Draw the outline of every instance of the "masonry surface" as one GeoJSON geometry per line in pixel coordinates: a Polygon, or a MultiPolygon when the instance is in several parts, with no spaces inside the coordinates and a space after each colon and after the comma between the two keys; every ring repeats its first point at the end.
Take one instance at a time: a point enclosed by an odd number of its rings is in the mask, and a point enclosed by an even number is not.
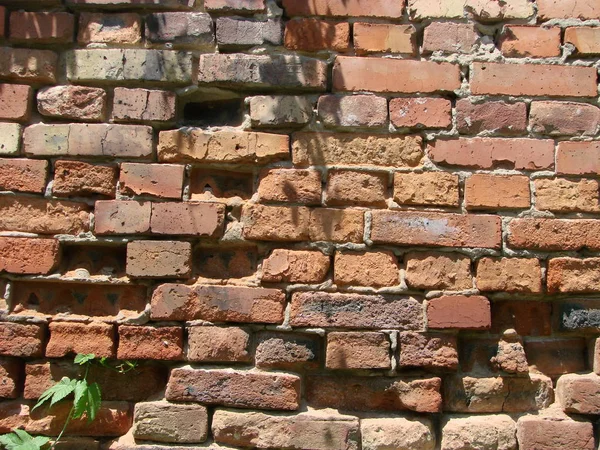
{"type": "Polygon", "coordinates": [[[41,393],[64,376],[77,376],[74,353],[140,362],[137,369],[123,376],[97,367],[90,375],[103,389],[103,405],[96,422],[74,421],[60,450],[182,450],[190,448],[248,448],[314,450],[596,450],[600,409],[600,162],[598,74],[600,51],[600,1],[594,0],[0,0],[0,434],[20,427],[33,434],[57,436],[69,409],[31,410],[41,393]]]}

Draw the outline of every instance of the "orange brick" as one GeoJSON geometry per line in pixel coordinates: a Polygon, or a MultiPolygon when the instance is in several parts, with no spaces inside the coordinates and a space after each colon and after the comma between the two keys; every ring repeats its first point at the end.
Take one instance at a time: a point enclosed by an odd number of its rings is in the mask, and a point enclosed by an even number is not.
{"type": "Polygon", "coordinates": [[[364,224],[364,212],[360,210],[344,209],[316,208],[311,211],[309,229],[310,240],[315,241],[348,242],[359,243],[363,242],[364,224]]]}
{"type": "Polygon", "coordinates": [[[452,105],[449,100],[441,98],[397,98],[391,100],[389,105],[390,119],[394,126],[399,128],[403,127],[444,128],[450,127],[452,122],[452,105]]]}
{"type": "Polygon", "coordinates": [[[475,174],[466,179],[465,185],[465,195],[466,205],[468,209],[514,209],[529,208],[530,204],[530,197],[529,178],[525,176],[495,175],[483,174],[475,174]]]}
{"type": "Polygon", "coordinates": [[[263,272],[262,279],[263,282],[309,283],[320,283],[324,281],[330,268],[330,257],[318,251],[298,251],[282,249],[275,249],[268,258],[264,259],[262,268],[263,272]]]}
{"type": "Polygon", "coordinates": [[[534,249],[547,251],[566,250],[578,250],[585,248],[592,250],[600,250],[600,220],[586,219],[577,220],[563,219],[512,219],[509,225],[508,245],[514,248],[534,249]]]}
{"type": "Polygon", "coordinates": [[[529,293],[542,293],[542,274],[540,264],[537,259],[512,258],[497,258],[485,257],[478,261],[476,270],[477,288],[483,291],[495,291],[529,293]]]}
{"type": "Polygon", "coordinates": [[[57,266],[60,260],[60,244],[58,240],[52,239],[21,238],[5,237],[0,237],[0,272],[4,272],[16,274],[48,274],[57,266]]]}
{"type": "Polygon", "coordinates": [[[54,13],[46,12],[35,12],[13,11],[10,16],[10,39],[17,42],[61,43],[69,43],[73,41],[74,37],[74,15],[64,12],[58,12],[54,13]]]}
{"type": "Polygon", "coordinates": [[[557,18],[562,19],[574,19],[578,18],[583,20],[590,19],[597,19],[600,15],[600,3],[596,0],[591,0],[583,2],[576,0],[537,0],[538,12],[539,19],[545,20],[557,18]]]}
{"type": "Polygon", "coordinates": [[[556,173],[562,175],[596,175],[600,174],[600,142],[596,141],[588,142],[559,142],[556,155],[556,173]]]}
{"type": "Polygon", "coordinates": [[[377,172],[363,172],[344,170],[328,170],[327,186],[325,192],[325,203],[329,206],[348,206],[357,205],[366,206],[385,206],[387,196],[388,174],[377,172]]]}
{"type": "Polygon", "coordinates": [[[145,240],[143,241],[132,241],[127,244],[127,264],[126,269],[127,275],[132,277],[149,278],[189,278],[191,274],[191,256],[192,250],[190,242],[172,241],[155,241],[145,240]]]}
{"type": "Polygon", "coordinates": [[[479,37],[473,24],[469,23],[433,22],[424,29],[423,53],[432,53],[436,51],[441,51],[445,53],[469,53],[477,41],[479,37]]]}
{"type": "Polygon", "coordinates": [[[596,27],[585,27],[568,27],[565,31],[564,40],[565,44],[569,43],[574,45],[579,55],[596,55],[600,54],[600,28],[596,27]]]}
{"type": "Polygon", "coordinates": [[[367,3],[362,2],[358,0],[284,0],[283,5],[286,15],[291,16],[301,15],[338,16],[342,17],[349,16],[361,17],[359,16],[372,17],[399,18],[403,15],[405,0],[394,1],[392,2],[385,0],[373,0],[367,3]]]}
{"type": "Polygon", "coordinates": [[[24,358],[33,357],[41,357],[43,354],[43,344],[46,332],[43,326],[35,324],[24,324],[8,322],[0,322],[0,355],[7,356],[11,356],[24,358]]]}
{"type": "Polygon", "coordinates": [[[539,179],[535,180],[535,201],[536,209],[560,212],[600,212],[599,194],[600,190],[600,185],[597,180],[588,179],[575,181],[559,178],[555,179],[539,179]]]}
{"type": "Polygon", "coordinates": [[[402,25],[382,24],[362,23],[360,22],[353,25],[354,48],[357,54],[362,55],[373,53],[396,53],[414,55],[416,51],[416,28],[412,25],[402,25]]]}
{"type": "Polygon", "coordinates": [[[471,289],[473,285],[471,270],[471,261],[468,257],[457,254],[447,253],[416,252],[405,255],[406,267],[406,282],[408,286],[415,289],[436,290],[456,290],[471,289]]]}
{"type": "Polygon", "coordinates": [[[304,241],[309,239],[309,232],[310,210],[305,207],[291,207],[267,206],[255,204],[244,206],[242,214],[242,222],[244,226],[243,234],[245,239],[254,240],[279,241],[304,241]],[[278,224],[274,228],[273,224],[278,224]]]}
{"type": "Polygon", "coordinates": [[[151,202],[125,201],[97,201],[95,204],[95,234],[139,234],[149,232],[150,228],[151,206],[151,202]]]}
{"type": "Polygon", "coordinates": [[[491,101],[487,99],[480,103],[473,103],[470,98],[461,99],[456,102],[457,122],[457,128],[461,134],[475,134],[484,131],[489,131],[509,135],[525,134],[527,130],[527,106],[525,102],[508,103],[503,101],[491,101]]]}
{"type": "Polygon", "coordinates": [[[259,181],[258,192],[260,201],[264,203],[271,202],[279,202],[298,203],[308,205],[317,205],[321,203],[321,172],[314,170],[280,169],[265,169],[261,174],[259,181]]]}
{"type": "Polygon", "coordinates": [[[86,196],[98,194],[114,198],[116,189],[118,169],[116,165],[100,165],[85,163],[87,162],[59,160],[55,162],[53,186],[53,194],[57,196],[86,196]]]}
{"type": "Polygon", "coordinates": [[[459,180],[457,175],[443,172],[405,173],[398,172],[394,174],[394,201],[402,205],[406,204],[411,205],[427,205],[450,206],[458,206],[459,202],[459,180]]]}
{"type": "Polygon", "coordinates": [[[549,260],[547,278],[548,292],[553,293],[593,293],[600,292],[600,278],[598,274],[600,270],[600,258],[590,258],[582,259],[566,257],[564,258],[553,258],[549,260]]]}
{"type": "Polygon", "coordinates": [[[167,327],[137,326],[121,325],[118,330],[119,336],[119,342],[117,356],[120,359],[143,359],[166,360],[179,360],[183,358],[183,328],[179,327],[167,327]]]}
{"type": "Polygon", "coordinates": [[[445,296],[428,301],[427,309],[428,328],[445,329],[469,329],[478,330],[491,328],[491,319],[490,304],[486,297],[480,296],[445,296]]]}
{"type": "Polygon", "coordinates": [[[28,121],[31,111],[32,95],[33,92],[31,86],[26,85],[8,84],[0,84],[0,119],[4,119],[20,121],[28,121]]]}
{"type": "Polygon", "coordinates": [[[310,51],[329,50],[344,52],[349,50],[350,40],[350,27],[348,23],[327,21],[318,19],[307,18],[305,19],[294,19],[287,22],[284,37],[285,48],[292,50],[310,51]]]}
{"type": "Polygon", "coordinates": [[[331,369],[387,369],[391,368],[390,352],[390,342],[384,333],[372,332],[332,332],[327,335],[326,368],[331,369]]]}
{"type": "Polygon", "coordinates": [[[217,238],[221,237],[224,231],[225,213],[225,205],[220,203],[202,202],[153,202],[150,226],[152,233],[166,235],[177,235],[202,236],[210,238],[217,238]]]}
{"type": "Polygon", "coordinates": [[[121,163],[119,183],[120,187],[120,192],[125,195],[149,195],[164,198],[180,199],[182,194],[184,174],[185,167],[183,165],[157,164],[121,163]]]}
{"type": "Polygon", "coordinates": [[[551,57],[560,56],[561,52],[561,29],[558,27],[537,27],[509,25],[504,28],[503,33],[500,39],[500,48],[504,56],[513,57],[551,57]]]}
{"type": "Polygon", "coordinates": [[[30,192],[39,194],[44,192],[46,184],[46,180],[48,172],[48,162],[44,160],[37,160],[10,158],[0,158],[0,191],[30,192]]]}
{"type": "Polygon", "coordinates": [[[115,335],[113,325],[101,323],[93,323],[51,322],[49,325],[50,337],[46,349],[46,358],[60,358],[68,355],[82,353],[92,353],[98,357],[106,357],[110,358],[115,356],[114,340],[115,335]]]}
{"type": "Polygon", "coordinates": [[[364,252],[360,253],[340,252],[336,252],[334,262],[334,282],[339,286],[350,285],[379,287],[390,286],[394,286],[399,284],[399,269],[396,257],[392,252],[364,252]]]}

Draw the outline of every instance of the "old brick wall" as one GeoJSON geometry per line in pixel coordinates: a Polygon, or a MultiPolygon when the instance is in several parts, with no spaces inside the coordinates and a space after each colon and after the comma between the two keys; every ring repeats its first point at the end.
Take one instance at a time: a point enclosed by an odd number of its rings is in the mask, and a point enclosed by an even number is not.
{"type": "Polygon", "coordinates": [[[597,449],[594,432],[600,405],[600,250],[598,60],[600,53],[600,0],[1,0],[0,18],[0,434],[19,426],[33,434],[58,435],[69,408],[31,411],[40,394],[63,376],[77,376],[74,353],[140,361],[138,369],[123,376],[98,367],[90,374],[104,389],[100,418],[88,426],[84,420],[69,427],[70,443],[60,449],[151,450],[197,448],[480,450],[597,449]]]}

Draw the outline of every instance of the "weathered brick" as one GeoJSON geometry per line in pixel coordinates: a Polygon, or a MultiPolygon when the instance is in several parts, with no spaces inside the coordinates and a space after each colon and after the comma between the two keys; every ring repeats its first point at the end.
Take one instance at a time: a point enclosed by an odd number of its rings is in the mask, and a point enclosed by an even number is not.
{"type": "Polygon", "coordinates": [[[309,98],[298,96],[255,96],[249,98],[250,112],[250,116],[253,127],[285,127],[300,126],[308,123],[313,115],[313,103],[309,98]]]}
{"type": "Polygon", "coordinates": [[[243,246],[236,248],[223,248],[218,246],[216,247],[202,247],[199,251],[193,252],[193,266],[197,274],[205,278],[221,279],[242,278],[255,275],[257,268],[257,248],[250,246],[243,246]]]}
{"type": "Polygon", "coordinates": [[[25,404],[19,400],[13,401],[5,401],[0,404],[0,432],[5,433],[9,433],[16,428],[23,428],[29,421],[29,411],[32,406],[25,404]]]}
{"type": "Polygon", "coordinates": [[[190,242],[168,241],[135,241],[127,243],[127,275],[132,277],[153,278],[189,278],[191,274],[191,256],[192,250],[190,242]]]}
{"type": "Polygon", "coordinates": [[[471,289],[473,285],[471,270],[471,262],[469,258],[460,254],[444,253],[429,253],[416,252],[405,255],[406,267],[405,271],[406,283],[411,287],[417,289],[454,290],[471,289]]]}
{"type": "Polygon", "coordinates": [[[300,89],[324,91],[327,83],[327,63],[316,59],[293,55],[256,55],[234,54],[204,54],[200,56],[198,79],[199,84],[211,84],[238,87],[256,88],[300,89]]]}
{"type": "Polygon", "coordinates": [[[480,416],[461,417],[459,416],[445,416],[442,425],[441,450],[456,450],[471,446],[474,442],[481,449],[489,450],[493,449],[498,450],[517,450],[516,427],[516,423],[514,419],[507,415],[482,415],[480,416]]]}
{"type": "Polygon", "coordinates": [[[571,142],[565,141],[558,144],[556,156],[556,170],[557,174],[566,175],[595,175],[600,174],[600,145],[597,141],[577,142],[571,142]]]}
{"type": "Polygon", "coordinates": [[[151,302],[151,319],[156,320],[167,320],[186,321],[198,319],[213,322],[268,323],[281,324],[284,318],[285,296],[282,290],[231,286],[215,286],[199,285],[193,288],[184,285],[174,284],[165,284],[158,287],[154,292],[151,302]]]}
{"type": "Polygon", "coordinates": [[[600,291],[600,258],[590,258],[582,259],[567,257],[551,258],[548,263],[547,283],[549,292],[572,293],[592,293],[600,291]]]}
{"type": "Polygon", "coordinates": [[[558,27],[543,27],[529,26],[507,25],[503,30],[499,43],[501,52],[506,56],[511,57],[532,57],[543,58],[560,56],[561,52],[561,29],[558,27]]]}
{"type": "Polygon", "coordinates": [[[408,331],[399,333],[398,341],[399,357],[399,365],[401,368],[414,367],[421,367],[427,369],[440,369],[453,370],[457,368],[459,363],[457,348],[457,340],[454,336],[439,334],[427,334],[408,331]]]}
{"type": "Polygon", "coordinates": [[[598,301],[594,299],[585,299],[581,300],[575,299],[570,299],[558,303],[554,303],[553,308],[553,324],[555,329],[560,332],[597,333],[600,329],[600,305],[598,301]]]}
{"type": "Polygon", "coordinates": [[[157,164],[122,163],[120,169],[119,185],[121,194],[128,195],[149,195],[164,198],[181,199],[185,167],[183,165],[157,164]]]}
{"type": "Polygon", "coordinates": [[[104,117],[106,106],[106,93],[104,89],[98,88],[79,86],[72,86],[56,86],[43,89],[38,92],[37,97],[37,105],[39,113],[45,116],[67,119],[97,121],[102,121],[104,117]]]}
{"type": "Polygon", "coordinates": [[[390,350],[390,343],[387,337],[384,333],[374,332],[332,332],[327,335],[326,369],[391,369],[390,350]]]}
{"type": "Polygon", "coordinates": [[[508,103],[501,101],[491,101],[487,100],[482,103],[472,103],[471,99],[461,99],[456,102],[457,118],[457,128],[461,134],[475,134],[486,131],[508,135],[513,135],[524,134],[527,130],[527,106],[524,102],[508,103]]]}
{"type": "Polygon", "coordinates": [[[15,42],[27,42],[60,44],[73,42],[74,36],[74,25],[75,19],[73,15],[65,12],[36,12],[14,11],[10,13],[10,39],[15,42]]]}
{"type": "Polygon", "coordinates": [[[342,17],[351,16],[359,17],[363,16],[370,17],[400,18],[403,14],[405,0],[401,0],[396,2],[387,2],[383,0],[374,0],[367,5],[357,1],[333,0],[318,0],[314,1],[304,0],[284,0],[283,6],[287,15],[291,16],[302,15],[338,16],[342,17]]]}
{"type": "Polygon", "coordinates": [[[154,13],[146,17],[145,38],[152,43],[168,43],[176,47],[180,46],[184,47],[201,48],[214,45],[214,39],[213,20],[208,14],[199,12],[168,12],[164,13],[154,13]]]}
{"type": "Polygon", "coordinates": [[[89,231],[90,216],[88,204],[57,200],[50,200],[39,198],[11,196],[1,196],[0,201],[0,231],[19,231],[42,234],[70,234],[75,235],[89,231]]]}
{"type": "Polygon", "coordinates": [[[97,201],[95,204],[95,233],[100,235],[105,234],[135,234],[148,233],[150,229],[150,220],[152,208],[150,202],[126,201],[97,201]]]}
{"type": "Polygon", "coordinates": [[[400,448],[408,450],[434,450],[436,442],[434,427],[430,419],[426,418],[405,417],[395,416],[396,417],[361,418],[360,425],[361,423],[362,450],[379,450],[387,448],[400,448]]]}
{"type": "Polygon", "coordinates": [[[528,301],[519,300],[513,301],[508,301],[496,301],[492,303],[492,327],[491,331],[494,333],[501,333],[505,330],[511,328],[515,329],[520,336],[545,336],[551,334],[551,306],[550,302],[528,301]]]}
{"type": "Polygon", "coordinates": [[[326,95],[320,97],[318,103],[318,116],[326,127],[382,127],[387,124],[388,108],[387,99],[381,97],[370,95],[354,95],[346,96],[326,95]]]}
{"type": "Polygon", "coordinates": [[[275,202],[298,203],[308,205],[319,205],[321,202],[321,173],[315,170],[277,169],[266,169],[261,172],[259,179],[258,191],[259,199],[262,203],[275,202]]]}
{"type": "Polygon", "coordinates": [[[134,413],[134,422],[132,433],[135,439],[169,443],[201,443],[207,439],[208,431],[208,413],[206,407],[195,404],[174,404],[163,401],[136,403],[134,413]]]}
{"type": "Polygon", "coordinates": [[[114,89],[114,97],[112,115],[113,119],[120,121],[147,121],[151,122],[155,121],[160,122],[171,121],[175,119],[176,94],[173,92],[158,90],[139,89],[129,89],[120,87],[114,89]]]}
{"type": "Polygon", "coordinates": [[[411,18],[418,20],[430,18],[459,18],[464,16],[466,11],[473,16],[481,21],[491,21],[513,19],[525,19],[533,15],[534,11],[533,6],[526,0],[516,0],[509,3],[502,3],[490,2],[486,0],[444,0],[432,2],[428,0],[408,0],[408,6],[411,18]]]}
{"type": "Polygon", "coordinates": [[[600,38],[599,29],[596,27],[586,27],[583,26],[579,27],[570,27],[566,28],[564,38],[565,44],[569,43],[573,45],[579,55],[595,55],[600,54],[600,47],[599,43],[600,38]]]}
{"type": "Polygon", "coordinates": [[[242,412],[217,409],[213,418],[212,429],[216,442],[230,445],[259,448],[310,448],[316,450],[325,450],[357,448],[358,443],[359,423],[357,418],[330,411],[324,412],[317,411],[305,412],[296,415],[270,415],[260,412],[242,412]]]}
{"type": "Polygon", "coordinates": [[[48,171],[48,161],[42,160],[19,159],[13,158],[0,158],[0,191],[8,191],[38,193],[44,193],[48,171]]]}
{"type": "Polygon", "coordinates": [[[542,275],[540,263],[537,259],[515,258],[502,258],[484,257],[477,262],[476,277],[477,288],[482,291],[497,291],[519,293],[542,293],[542,275]]]}
{"type": "Polygon", "coordinates": [[[589,366],[593,372],[600,375],[600,339],[596,338],[588,341],[588,358],[589,366]]]}
{"type": "Polygon", "coordinates": [[[379,287],[399,285],[399,268],[396,257],[392,252],[386,251],[378,252],[363,252],[359,253],[343,252],[336,252],[334,262],[334,281],[338,286],[351,285],[379,287]]]}
{"type": "Polygon", "coordinates": [[[251,362],[250,347],[252,340],[250,331],[242,328],[236,327],[195,326],[187,328],[188,339],[187,348],[187,361],[210,362],[251,362]]]}
{"type": "Polygon", "coordinates": [[[138,8],[153,8],[151,7],[168,8],[189,9],[193,5],[186,1],[182,2],[181,0],[66,0],[67,5],[75,6],[80,5],[83,7],[97,7],[103,9],[114,9],[119,7],[138,8]]]}
{"type": "Polygon", "coordinates": [[[257,162],[262,163],[280,160],[289,158],[289,136],[273,134],[249,132],[223,131],[209,132],[196,128],[185,128],[177,130],[164,131],[159,134],[158,153],[159,162],[177,162],[234,163],[248,163],[257,162]]]}
{"type": "Polygon", "coordinates": [[[0,84],[0,119],[5,119],[19,121],[25,121],[29,120],[31,110],[32,96],[32,86],[15,84],[0,84]]]}
{"type": "Polygon", "coordinates": [[[319,337],[314,335],[293,333],[283,333],[263,332],[258,335],[255,356],[255,360],[256,366],[260,368],[290,370],[315,369],[319,367],[319,362],[321,359],[321,341],[319,337]]]}
{"type": "Polygon", "coordinates": [[[141,49],[78,49],[69,51],[65,55],[67,66],[67,79],[72,82],[121,82],[126,81],[167,82],[173,84],[188,84],[192,82],[192,53],[169,50],[141,49]]]}
{"type": "Polygon", "coordinates": [[[478,174],[473,174],[465,180],[465,199],[467,209],[514,209],[529,208],[530,204],[530,195],[529,178],[525,176],[478,174]]]}
{"type": "Polygon", "coordinates": [[[113,325],[101,323],[93,323],[57,322],[52,321],[49,325],[50,337],[46,349],[45,356],[48,358],[60,358],[68,355],[82,353],[92,353],[97,357],[101,357],[114,358],[116,354],[114,341],[115,335],[113,325]]]}
{"type": "Polygon", "coordinates": [[[327,185],[324,195],[324,203],[328,206],[369,206],[382,207],[386,206],[388,178],[388,174],[381,172],[363,172],[344,170],[328,170],[327,185]]]}
{"type": "Polygon", "coordinates": [[[0,37],[4,38],[5,37],[5,33],[6,11],[6,7],[2,6],[0,9],[0,37]]]}
{"type": "Polygon", "coordinates": [[[23,362],[17,359],[7,358],[0,358],[0,398],[6,399],[7,398],[17,398],[22,390],[23,368],[23,362]]]}
{"type": "Polygon", "coordinates": [[[507,166],[518,170],[529,170],[552,169],[554,165],[554,142],[550,140],[522,139],[465,138],[447,140],[439,139],[430,144],[428,148],[429,157],[435,162],[443,164],[462,166],[478,169],[490,169],[500,167],[506,168],[507,166]]]}
{"type": "Polygon", "coordinates": [[[21,134],[22,126],[18,124],[14,123],[4,123],[0,122],[0,155],[9,155],[13,156],[18,154],[19,152],[21,140],[21,134]]]}
{"type": "Polygon", "coordinates": [[[596,1],[584,2],[579,2],[575,0],[538,0],[538,14],[540,19],[545,20],[557,18],[560,19],[597,19],[600,15],[600,5],[596,1]]]}
{"type": "Polygon", "coordinates": [[[23,151],[29,156],[46,156],[50,157],[63,156],[138,158],[145,158],[151,156],[153,151],[153,136],[151,127],[138,125],[90,124],[36,124],[25,128],[23,135],[23,151]]]}
{"type": "Polygon", "coordinates": [[[482,296],[468,296],[457,295],[453,296],[445,296],[429,300],[427,306],[427,320],[429,328],[442,329],[469,329],[476,330],[489,329],[491,325],[491,319],[490,304],[487,298],[482,296]]]}
{"type": "Polygon", "coordinates": [[[586,358],[586,340],[582,338],[560,339],[554,339],[548,340],[534,340],[528,339],[524,344],[527,360],[532,370],[543,373],[545,375],[552,377],[568,373],[583,372],[587,369],[586,358]]]}
{"type": "Polygon", "coordinates": [[[303,241],[308,240],[309,236],[310,210],[305,207],[266,206],[255,204],[253,205],[247,205],[243,208],[242,219],[244,226],[243,234],[245,239],[256,240],[279,241],[303,241]],[[277,227],[271,226],[277,222],[277,227]]]}
{"type": "Polygon", "coordinates": [[[547,417],[536,415],[529,415],[519,418],[517,424],[517,437],[520,450],[547,450],[559,448],[575,448],[583,450],[593,450],[595,446],[594,443],[594,432],[592,423],[587,421],[573,419],[565,415],[560,417],[547,417]]]}
{"type": "Polygon", "coordinates": [[[265,10],[265,0],[205,0],[204,5],[207,11],[214,12],[247,14],[252,13],[261,12],[265,10]]]}
{"type": "Polygon", "coordinates": [[[437,22],[433,22],[426,27],[424,32],[423,49],[423,54],[432,53],[438,51],[445,53],[469,53],[479,38],[478,34],[473,24],[467,23],[437,22]]]}
{"type": "Polygon", "coordinates": [[[0,78],[3,79],[23,81],[27,80],[33,82],[48,83],[52,84],[56,82],[56,74],[58,63],[58,55],[52,51],[46,50],[0,47],[0,78]]]}
{"type": "Polygon", "coordinates": [[[508,245],[514,248],[534,249],[547,251],[564,250],[578,250],[585,248],[592,250],[600,249],[600,221],[591,219],[587,220],[547,219],[525,218],[521,219],[512,219],[509,225],[508,245]]]}
{"type": "Polygon", "coordinates": [[[26,324],[7,322],[0,322],[0,355],[5,356],[11,356],[24,358],[33,357],[43,357],[43,347],[45,339],[45,330],[43,326],[36,324],[26,324]]]}
{"type": "Polygon", "coordinates": [[[287,49],[313,52],[321,50],[331,50],[339,52],[345,52],[349,50],[350,42],[350,27],[348,23],[323,20],[312,18],[297,18],[287,22],[285,28],[284,42],[287,49]]]}
{"type": "Polygon", "coordinates": [[[300,386],[300,378],[295,375],[223,370],[211,370],[178,368],[172,370],[165,396],[167,400],[200,402],[206,405],[220,405],[229,407],[274,410],[295,410],[299,408],[300,386]]]}
{"type": "Polygon", "coordinates": [[[225,205],[220,203],[196,202],[165,202],[161,203],[152,203],[152,213],[150,221],[150,226],[152,233],[156,234],[171,235],[181,235],[202,236],[212,238],[217,238],[221,236],[223,232],[225,217],[225,205]]]}
{"type": "Polygon", "coordinates": [[[295,327],[337,327],[367,329],[374,329],[391,328],[405,330],[420,330],[423,326],[423,309],[420,299],[408,296],[370,295],[352,294],[336,294],[321,292],[300,292],[292,294],[290,324],[295,327]]]}
{"type": "Polygon", "coordinates": [[[593,97],[597,96],[597,73],[595,69],[588,67],[562,66],[552,65],[538,65],[528,64],[524,65],[497,63],[488,63],[474,62],[471,74],[471,92],[476,95],[509,95],[546,96],[593,97]]]}
{"type": "Polygon", "coordinates": [[[394,201],[400,204],[417,205],[459,206],[459,180],[457,175],[449,173],[439,172],[409,173],[396,172],[394,175],[394,201]]]}
{"type": "Polygon", "coordinates": [[[109,14],[82,12],[80,15],[78,39],[79,44],[98,43],[123,44],[138,44],[141,40],[141,19],[138,14],[130,13],[115,13],[109,14]]]}
{"type": "Polygon", "coordinates": [[[220,48],[235,47],[247,47],[270,44],[273,45],[281,45],[283,40],[283,28],[280,20],[256,20],[224,17],[217,19],[216,26],[216,35],[217,43],[220,48]]]}
{"type": "Polygon", "coordinates": [[[348,57],[338,56],[335,61],[333,72],[333,89],[339,91],[369,91],[376,92],[425,93],[444,91],[453,91],[460,88],[460,75],[458,66],[454,64],[425,61],[418,61],[391,59],[348,57]]]}
{"type": "Polygon", "coordinates": [[[420,165],[423,157],[422,140],[420,136],[386,136],[359,134],[323,133],[300,132],[293,135],[292,152],[294,164],[299,166],[318,165],[343,165],[348,166],[359,165],[401,167],[416,167],[420,165]]]}
{"type": "Polygon", "coordinates": [[[268,258],[263,261],[262,270],[262,282],[308,283],[320,283],[324,281],[330,267],[330,257],[318,251],[307,251],[297,250],[275,249],[268,258]]]}
{"type": "Polygon", "coordinates": [[[491,215],[471,215],[436,213],[422,213],[378,210],[372,212],[372,222],[371,241],[383,244],[436,246],[457,247],[499,248],[501,241],[501,224],[500,217],[491,215]]]}
{"type": "Polygon", "coordinates": [[[399,98],[391,99],[389,107],[391,121],[394,126],[400,128],[404,127],[431,128],[447,128],[451,126],[452,122],[452,105],[449,100],[441,98],[399,98]]]}
{"type": "Polygon", "coordinates": [[[116,165],[100,165],[85,163],[87,162],[59,160],[55,162],[54,171],[54,177],[52,189],[53,194],[59,196],[71,196],[80,197],[98,194],[105,196],[114,198],[116,189],[118,169],[116,165]]]}
{"type": "Polygon", "coordinates": [[[339,209],[317,208],[311,211],[309,227],[309,235],[311,241],[319,241],[350,242],[359,243],[363,241],[364,227],[364,212],[360,210],[348,209],[339,209]]]}
{"type": "Polygon", "coordinates": [[[345,410],[374,411],[400,411],[405,410],[423,413],[435,413],[440,411],[442,400],[440,392],[441,381],[438,377],[420,379],[388,377],[343,377],[337,375],[314,375],[306,377],[306,399],[310,406],[345,410]]]}
{"type": "Polygon", "coordinates": [[[567,102],[532,102],[530,110],[529,122],[532,130],[537,133],[555,136],[558,135],[595,135],[600,124],[600,109],[595,106],[583,103],[567,102]]]}
{"type": "Polygon", "coordinates": [[[416,51],[416,28],[412,25],[400,25],[384,24],[364,23],[358,22],[353,25],[353,41],[355,50],[358,55],[365,55],[371,53],[397,53],[414,55],[416,51]]]}
{"type": "Polygon", "coordinates": [[[135,359],[170,360],[179,360],[183,358],[183,328],[179,327],[170,327],[136,326],[120,325],[118,329],[119,341],[117,353],[118,359],[135,359]]]}

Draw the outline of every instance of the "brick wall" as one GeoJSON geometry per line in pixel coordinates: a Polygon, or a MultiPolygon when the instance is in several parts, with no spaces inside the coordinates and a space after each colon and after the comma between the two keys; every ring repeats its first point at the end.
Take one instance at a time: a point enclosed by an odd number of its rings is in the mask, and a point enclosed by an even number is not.
{"type": "Polygon", "coordinates": [[[95,423],[75,422],[68,431],[72,441],[61,449],[153,450],[195,448],[482,450],[596,449],[594,429],[600,404],[600,250],[598,60],[600,53],[600,2],[594,0],[104,0],[2,0],[0,16],[0,434],[19,426],[33,434],[58,435],[69,408],[31,411],[36,400],[53,382],[78,373],[71,360],[76,352],[140,362],[138,369],[123,376],[97,367],[90,375],[103,389],[103,406],[95,423]]]}

